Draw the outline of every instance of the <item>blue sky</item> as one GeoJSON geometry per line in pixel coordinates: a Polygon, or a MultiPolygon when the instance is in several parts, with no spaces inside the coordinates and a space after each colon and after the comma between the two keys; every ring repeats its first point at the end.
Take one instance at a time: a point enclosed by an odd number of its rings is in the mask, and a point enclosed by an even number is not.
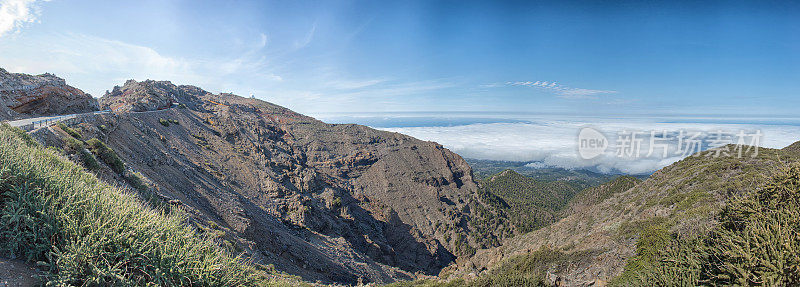
{"type": "Polygon", "coordinates": [[[654,114],[796,115],[800,97],[800,5],[791,2],[745,1],[707,2],[681,1],[480,2],[448,1],[178,1],[0,0],[0,66],[12,72],[38,73],[52,72],[96,96],[127,79],[156,79],[196,85],[214,92],[232,92],[245,96],[252,95],[308,114],[427,111],[472,111],[588,114],[597,115],[654,114]]]}

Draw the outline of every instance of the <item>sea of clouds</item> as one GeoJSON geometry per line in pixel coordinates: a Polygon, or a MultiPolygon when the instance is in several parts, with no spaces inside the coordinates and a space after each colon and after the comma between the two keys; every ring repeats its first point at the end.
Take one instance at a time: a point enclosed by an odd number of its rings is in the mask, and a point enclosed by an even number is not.
{"type": "MultiPolygon", "coordinates": [[[[639,119],[594,119],[577,120],[528,120],[513,122],[501,122],[493,121],[452,125],[435,125],[446,121],[431,119],[433,125],[401,127],[374,127],[379,129],[406,134],[424,140],[438,142],[465,158],[529,162],[530,167],[557,167],[571,169],[586,169],[609,173],[645,174],[653,172],[685,157],[688,149],[687,139],[698,133],[702,151],[727,142],[738,143],[740,134],[746,135],[741,139],[748,144],[753,143],[765,148],[781,148],[800,140],[800,125],[763,123],[755,124],[696,122],[663,122],[639,119]],[[581,159],[578,155],[578,134],[583,127],[591,127],[600,131],[606,136],[610,145],[604,154],[591,160],[581,159]],[[631,148],[630,142],[632,132],[639,132],[635,138],[642,140],[638,156],[619,155],[620,149],[631,148]],[[650,152],[651,130],[656,133],[652,153],[650,152]],[[682,147],[679,151],[679,137],[682,131],[684,136],[682,147]],[[667,148],[667,157],[663,156],[663,149],[667,148]],[[753,137],[758,133],[762,134],[757,140],[753,137]]],[[[730,151],[735,157],[737,151],[730,151]]]]}
{"type": "MultiPolygon", "coordinates": [[[[437,142],[465,158],[528,162],[530,167],[555,167],[571,169],[585,169],[608,173],[644,174],[653,172],[685,157],[687,146],[684,139],[683,149],[679,150],[679,136],[683,130],[686,139],[700,132],[703,151],[720,144],[720,133],[724,141],[738,142],[738,134],[743,132],[745,144],[754,143],[767,148],[781,148],[800,140],[800,125],[796,121],[746,120],[758,124],[748,124],[727,120],[717,120],[705,118],[659,120],[646,118],[573,118],[566,117],[562,120],[547,120],[543,118],[506,118],[488,117],[483,119],[458,117],[405,117],[393,116],[340,119],[332,122],[352,122],[366,124],[378,129],[406,134],[424,140],[437,142]],[[606,136],[610,145],[604,154],[591,160],[581,159],[578,155],[578,134],[583,127],[591,127],[600,131],[606,136]],[[618,156],[619,149],[628,147],[625,136],[630,136],[632,132],[638,132],[636,139],[642,139],[639,156],[618,156]],[[650,147],[651,130],[656,132],[655,144],[651,154],[650,147]],[[756,132],[761,134],[757,142],[753,142],[753,136],[756,132]],[[667,147],[667,157],[663,156],[663,148],[667,147]],[[414,126],[403,126],[404,122],[414,126]]],[[[545,118],[560,118],[554,115],[545,118]]]]}

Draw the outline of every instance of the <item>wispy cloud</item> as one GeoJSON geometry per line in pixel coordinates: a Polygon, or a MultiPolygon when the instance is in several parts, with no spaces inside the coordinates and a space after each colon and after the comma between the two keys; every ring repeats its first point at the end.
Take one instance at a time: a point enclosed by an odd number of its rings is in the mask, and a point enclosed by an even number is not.
{"type": "Polygon", "coordinates": [[[317,27],[317,23],[315,22],[314,22],[310,30],[308,31],[303,39],[299,41],[296,41],[294,44],[295,49],[301,49],[309,45],[312,41],[316,32],[317,27]]]}
{"type": "Polygon", "coordinates": [[[25,24],[35,22],[40,14],[35,2],[42,2],[35,0],[0,0],[0,38],[6,34],[15,32],[25,24]]]}
{"type": "Polygon", "coordinates": [[[515,82],[507,82],[506,85],[511,86],[522,86],[550,90],[557,94],[560,97],[566,99],[597,99],[599,95],[616,93],[616,91],[610,90],[600,90],[579,88],[575,88],[562,85],[556,82],[540,81],[530,82],[532,81],[519,81],[515,82]]]}
{"type": "Polygon", "coordinates": [[[340,79],[327,82],[326,85],[327,86],[337,90],[354,90],[361,89],[377,85],[383,83],[387,81],[386,79],[378,79],[356,80],[349,80],[340,79]]]}
{"type": "Polygon", "coordinates": [[[268,37],[266,34],[262,33],[261,33],[259,38],[260,40],[258,46],[259,49],[264,48],[267,46],[268,42],[268,37]]]}
{"type": "Polygon", "coordinates": [[[341,91],[341,92],[334,95],[360,99],[369,98],[403,97],[408,96],[416,96],[422,93],[426,93],[454,87],[455,85],[451,82],[440,80],[434,80],[403,82],[387,82],[380,79],[380,82],[370,85],[365,89],[361,88],[355,88],[341,91]]]}

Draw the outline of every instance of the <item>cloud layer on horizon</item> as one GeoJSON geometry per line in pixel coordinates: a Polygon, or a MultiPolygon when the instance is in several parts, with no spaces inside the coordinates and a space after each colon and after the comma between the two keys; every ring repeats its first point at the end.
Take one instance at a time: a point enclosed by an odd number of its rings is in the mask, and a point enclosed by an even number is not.
{"type": "Polygon", "coordinates": [[[660,132],[665,130],[671,135],[675,135],[681,130],[688,132],[705,132],[711,134],[719,130],[735,133],[742,130],[751,133],[757,130],[764,135],[759,144],[763,148],[782,148],[800,139],[800,127],[783,125],[752,125],[730,124],[688,123],[644,123],[613,121],[594,121],[591,126],[603,132],[611,144],[603,156],[590,160],[579,159],[577,152],[577,135],[581,128],[586,126],[585,122],[571,121],[529,121],[531,122],[474,124],[445,127],[417,127],[379,128],[383,130],[402,133],[421,139],[437,142],[464,157],[479,159],[532,162],[532,167],[557,167],[571,169],[587,169],[610,173],[621,172],[631,174],[651,173],[683,158],[681,154],[676,154],[677,140],[670,142],[667,157],[661,158],[662,149],[654,145],[654,154],[649,157],[644,157],[649,151],[650,131],[660,132]],[[618,135],[622,130],[642,132],[642,156],[638,158],[616,156],[618,135]]]}

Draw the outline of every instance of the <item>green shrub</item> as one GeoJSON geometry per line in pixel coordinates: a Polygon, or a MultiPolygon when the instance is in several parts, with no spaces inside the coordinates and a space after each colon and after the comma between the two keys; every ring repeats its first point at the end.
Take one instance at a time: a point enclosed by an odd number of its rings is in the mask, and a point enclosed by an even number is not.
{"type": "Polygon", "coordinates": [[[73,129],[66,126],[63,122],[59,122],[57,126],[65,132],[71,136],[77,139],[81,139],[82,138],[81,134],[76,131],[73,129]]]}
{"type": "Polygon", "coordinates": [[[115,172],[119,174],[123,173],[125,169],[124,164],[114,150],[109,147],[101,141],[95,138],[85,141],[91,151],[105,163],[115,172]]]}
{"type": "Polygon", "coordinates": [[[129,172],[125,177],[126,181],[135,189],[140,191],[145,190],[148,188],[144,181],[144,180],[141,174],[137,172],[129,172]]]}
{"type": "Polygon", "coordinates": [[[581,256],[577,254],[569,254],[556,250],[551,249],[547,247],[546,247],[528,254],[519,256],[512,258],[507,261],[502,263],[496,268],[470,282],[469,286],[547,286],[544,280],[546,271],[551,267],[566,264],[581,256]]]}
{"type": "Polygon", "coordinates": [[[83,166],[89,170],[93,171],[97,170],[101,167],[100,166],[98,162],[92,153],[85,149],[81,149],[79,152],[79,158],[83,166]]]}
{"type": "Polygon", "coordinates": [[[79,140],[72,137],[70,137],[65,140],[67,151],[71,154],[76,154],[78,157],[78,159],[83,166],[89,170],[99,170],[100,166],[95,157],[85,147],[83,142],[79,140]]]}
{"type": "Polygon", "coordinates": [[[159,118],[159,123],[163,126],[168,127],[170,125],[170,121],[162,118],[159,118]]]}
{"type": "Polygon", "coordinates": [[[696,237],[682,238],[666,235],[667,231],[654,225],[642,232],[637,243],[637,255],[629,260],[623,273],[611,282],[611,286],[692,286],[701,285],[724,286],[800,286],[800,196],[800,164],[791,164],[775,176],[763,187],[742,196],[730,199],[719,215],[719,225],[708,234],[701,234],[696,237]]]}
{"type": "Polygon", "coordinates": [[[149,208],[130,194],[105,184],[76,165],[37,145],[28,143],[5,124],[0,129],[0,254],[20,258],[39,265],[47,271],[48,285],[126,286],[138,285],[175,286],[244,286],[268,283],[259,271],[224,252],[212,241],[199,235],[187,224],[185,215],[178,213],[167,214],[149,208]]]}
{"type": "Polygon", "coordinates": [[[751,285],[753,281],[765,286],[800,286],[800,208],[800,165],[794,163],[772,178],[771,182],[765,187],[756,191],[754,195],[732,201],[724,209],[721,215],[721,225],[712,235],[708,241],[709,259],[705,266],[709,282],[715,285],[751,285]]]}

